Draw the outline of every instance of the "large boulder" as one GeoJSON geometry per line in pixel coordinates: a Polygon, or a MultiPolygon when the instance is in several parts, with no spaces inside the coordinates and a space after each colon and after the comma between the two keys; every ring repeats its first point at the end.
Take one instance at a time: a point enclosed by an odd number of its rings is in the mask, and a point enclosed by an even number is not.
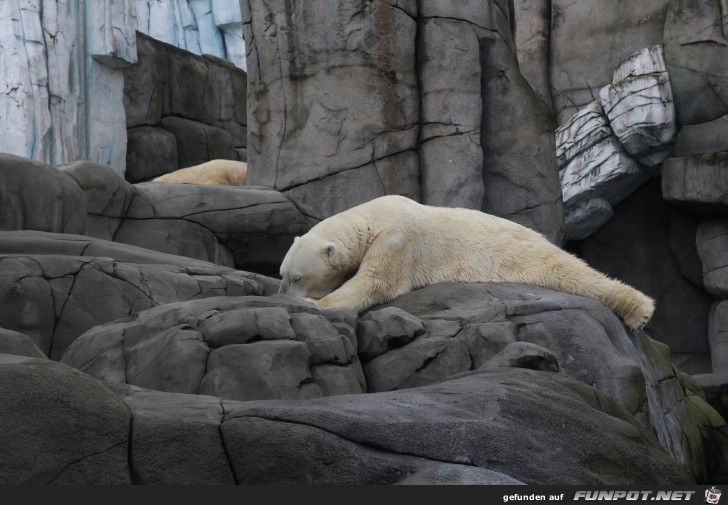
{"type": "Polygon", "coordinates": [[[59,359],[67,347],[85,331],[95,326],[157,305],[188,299],[225,295],[265,294],[276,291],[278,285],[273,279],[195,260],[159,253],[122,244],[68,234],[59,235],[36,232],[0,232],[0,303],[4,308],[0,313],[0,327],[24,333],[50,358],[59,359]]]}
{"type": "MultiPolygon", "coordinates": [[[[649,337],[643,332],[628,332],[616,316],[603,305],[593,300],[535,287],[510,284],[438,284],[406,294],[389,303],[371,308],[361,321],[382,308],[396,308],[401,310],[386,316],[401,321],[405,312],[422,322],[425,331],[415,337],[382,339],[387,342],[386,351],[363,363],[370,392],[424,386],[463,371],[505,365],[542,371],[554,371],[587,384],[607,395],[633,416],[643,428],[656,434],[661,445],[688,468],[700,480],[707,480],[726,471],[723,461],[728,451],[728,435],[723,418],[708,404],[697,386],[671,362],[670,347],[649,337]]],[[[394,336],[411,334],[412,330],[403,332],[401,324],[379,325],[383,328],[394,328],[394,336]]],[[[359,341],[368,341],[363,334],[359,341]]]]}
{"type": "Polygon", "coordinates": [[[205,394],[240,400],[275,399],[304,399],[339,394],[365,392],[366,386],[356,352],[357,344],[352,328],[343,334],[316,309],[306,302],[286,297],[278,298],[249,297],[223,298],[219,297],[165,305],[141,312],[125,320],[95,327],[82,335],[66,351],[61,360],[99,379],[130,384],[162,391],[205,394]]]}
{"type": "Polygon", "coordinates": [[[47,360],[0,354],[0,403],[8,407],[0,410],[0,445],[3,449],[0,461],[0,485],[36,485],[57,484],[90,485],[131,484],[128,441],[131,425],[131,413],[125,403],[99,382],[68,366],[47,360]]]}
{"type": "Polygon", "coordinates": [[[611,83],[600,90],[600,100],[613,130],[627,152],[641,163],[650,167],[658,165],[669,156],[677,131],[675,110],[669,76],[666,69],[661,45],[656,45],[637,52],[621,63],[616,69],[611,83]]]}
{"type": "Polygon", "coordinates": [[[0,230],[20,230],[25,229],[65,233],[84,234],[86,227],[86,202],[82,191],[71,177],[59,170],[43,163],[14,155],[0,153],[0,230]]]}
{"type": "Polygon", "coordinates": [[[405,482],[413,475],[434,475],[447,469],[454,472],[458,483],[543,484],[688,484],[694,479],[662,450],[614,401],[587,385],[558,374],[511,368],[490,368],[456,376],[427,387],[384,393],[324,398],[305,402],[226,404],[228,414],[220,427],[232,465],[241,483],[255,484],[393,484],[405,482]],[[461,464],[476,470],[466,479],[461,464]]]}
{"type": "MultiPolygon", "coordinates": [[[[96,455],[82,460],[74,482],[96,484],[131,481],[137,484],[468,484],[695,485],[696,479],[657,445],[652,434],[644,430],[611,398],[578,381],[559,374],[512,368],[485,368],[457,376],[426,387],[366,395],[344,395],[309,400],[235,401],[206,396],[156,392],[133,386],[110,384],[106,387],[60,363],[27,361],[0,361],[0,374],[19,380],[1,383],[0,391],[36,392],[33,396],[16,394],[22,408],[4,412],[14,420],[3,424],[10,457],[4,458],[6,483],[54,481],[43,473],[48,467],[64,469],[64,456],[84,455],[90,447],[98,446],[96,455]],[[55,417],[38,416],[36,408],[54,408],[55,417]],[[91,429],[77,431],[79,416],[91,429]]],[[[66,471],[57,482],[70,482],[66,471]]]]}
{"type": "Polygon", "coordinates": [[[246,186],[239,187],[151,182],[135,185],[135,195],[114,240],[167,253],[187,256],[228,266],[257,271],[276,272],[294,237],[304,233],[310,228],[304,217],[288,198],[276,191],[267,188],[246,186]]]}
{"type": "Polygon", "coordinates": [[[107,240],[112,240],[126,214],[134,194],[134,187],[110,167],[88,161],[79,161],[61,165],[58,168],[71,176],[82,190],[86,201],[87,217],[87,225],[84,234],[107,240]]]}

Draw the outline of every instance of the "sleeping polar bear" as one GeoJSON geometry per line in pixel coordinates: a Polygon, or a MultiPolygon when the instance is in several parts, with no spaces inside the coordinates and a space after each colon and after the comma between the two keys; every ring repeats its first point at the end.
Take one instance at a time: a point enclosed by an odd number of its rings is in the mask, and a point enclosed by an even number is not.
{"type": "Polygon", "coordinates": [[[154,182],[180,183],[191,184],[220,185],[241,186],[246,184],[247,176],[247,163],[238,161],[223,159],[216,159],[197,165],[180,169],[153,179],[154,182]]]}
{"type": "Polygon", "coordinates": [[[604,303],[632,329],[642,328],[654,312],[654,301],[642,293],[593,269],[580,259],[554,245],[539,233],[511,221],[470,209],[425,206],[402,196],[383,196],[321,221],[302,237],[297,237],[282,262],[280,272],[282,279],[280,292],[312,299],[322,308],[351,307],[361,311],[371,306],[389,301],[414,289],[441,282],[510,282],[536,285],[563,292],[592,298],[604,303]]]}

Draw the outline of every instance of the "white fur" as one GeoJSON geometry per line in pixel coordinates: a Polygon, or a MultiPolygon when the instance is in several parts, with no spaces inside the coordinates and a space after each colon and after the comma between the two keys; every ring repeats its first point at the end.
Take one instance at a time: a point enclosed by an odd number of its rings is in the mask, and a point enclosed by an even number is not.
{"type": "Polygon", "coordinates": [[[314,299],[322,308],[352,307],[360,311],[418,288],[441,282],[510,282],[536,285],[601,301],[614,311],[632,329],[640,328],[650,319],[654,310],[654,301],[642,293],[589,267],[585,262],[554,245],[539,233],[513,222],[474,210],[426,206],[400,196],[384,196],[325,219],[293,243],[281,265],[281,292],[314,299]]]}
{"type": "Polygon", "coordinates": [[[156,178],[152,180],[156,182],[178,183],[212,185],[220,185],[241,186],[246,184],[247,176],[247,163],[238,161],[222,159],[215,159],[208,162],[193,166],[180,169],[156,178]]]}

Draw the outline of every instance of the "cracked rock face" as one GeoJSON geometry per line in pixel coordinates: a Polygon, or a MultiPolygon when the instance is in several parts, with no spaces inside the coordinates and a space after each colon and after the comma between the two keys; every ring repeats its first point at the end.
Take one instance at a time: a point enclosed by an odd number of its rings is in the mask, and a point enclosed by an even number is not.
{"type": "Polygon", "coordinates": [[[274,280],[212,264],[154,252],[126,245],[75,235],[60,235],[26,231],[0,232],[0,304],[5,308],[0,314],[0,327],[25,333],[48,356],[57,360],[73,341],[91,327],[161,304],[208,296],[260,294],[276,289],[274,280]]]}
{"type": "Polygon", "coordinates": [[[633,54],[616,68],[612,82],[600,90],[600,100],[611,127],[629,155],[633,157],[646,166],[656,166],[666,159],[670,153],[677,129],[670,78],[665,67],[662,45],[655,45],[633,54]]]}
{"type": "Polygon", "coordinates": [[[382,309],[369,311],[359,322],[360,345],[368,351],[361,355],[370,392],[384,391],[421,386],[458,373],[479,368],[517,342],[534,344],[545,348],[555,356],[557,368],[564,374],[586,383],[615,398],[631,413],[638,416],[645,409],[644,380],[638,366],[615,349],[611,332],[613,314],[588,300],[535,287],[510,284],[439,284],[401,296],[382,309]],[[384,341],[378,354],[370,352],[365,345],[378,337],[384,341]],[[625,379],[615,382],[615,376],[625,379]]]}
{"type": "Polygon", "coordinates": [[[7,483],[256,484],[554,484],[690,484],[695,482],[685,469],[663,452],[616,402],[588,386],[563,375],[510,368],[485,369],[454,377],[428,387],[366,395],[343,395],[317,399],[238,402],[209,396],[159,392],[128,385],[101,383],[62,364],[0,354],[0,400],[15,407],[2,410],[4,456],[0,462],[0,473],[7,483]],[[29,450],[27,439],[41,433],[49,436],[29,450]],[[38,408],[56,413],[54,417],[34,415],[38,408]],[[79,418],[85,429],[78,432],[79,418]]]}
{"type": "Polygon", "coordinates": [[[521,76],[514,54],[513,3],[503,0],[472,0],[447,4],[437,1],[375,2],[346,0],[334,14],[320,1],[304,5],[278,0],[261,5],[243,1],[248,58],[249,182],[274,188],[286,194],[313,223],[384,194],[400,194],[429,205],[484,209],[538,230],[554,242],[561,242],[563,217],[552,136],[544,124],[553,122],[552,112],[521,76]]]}
{"type": "Polygon", "coordinates": [[[675,98],[678,119],[681,125],[689,125],[707,122],[728,113],[728,47],[726,47],[726,37],[728,33],[728,4],[719,0],[672,0],[667,15],[664,31],[665,57],[675,98]]]}
{"type": "MultiPolygon", "coordinates": [[[[580,109],[598,97],[600,89],[611,82],[614,69],[635,52],[662,42],[666,15],[671,0],[652,0],[648,2],[637,0],[623,0],[618,10],[599,0],[551,0],[550,5],[550,42],[549,46],[550,86],[555,111],[560,125],[580,109]]],[[[517,4],[529,3],[535,5],[535,1],[518,0],[517,4]]]]}
{"type": "Polygon", "coordinates": [[[483,172],[484,194],[482,210],[539,231],[551,242],[560,244],[563,238],[563,211],[562,192],[554,149],[554,120],[550,106],[539,97],[521,75],[517,61],[511,49],[501,38],[484,38],[480,40],[483,95],[483,121],[481,133],[485,168],[483,172]]]}
{"type": "Polygon", "coordinates": [[[135,195],[114,240],[172,254],[183,255],[245,270],[276,271],[295,236],[304,234],[310,227],[290,200],[276,191],[259,187],[238,187],[158,183],[135,184],[135,195]]]}
{"type": "Polygon", "coordinates": [[[137,246],[172,255],[185,256],[245,270],[277,274],[279,265],[296,236],[304,234],[310,226],[302,214],[287,197],[269,188],[246,186],[239,187],[157,183],[130,184],[107,166],[87,161],[74,162],[54,168],[44,164],[12,155],[0,154],[0,230],[34,230],[80,234],[137,246]]]}
{"type": "Polygon", "coordinates": [[[288,297],[243,297],[239,298],[216,298],[168,304],[141,312],[123,321],[95,327],[82,335],[63,355],[62,361],[99,379],[130,384],[162,391],[209,395],[238,400],[279,399],[305,399],[338,394],[365,392],[366,386],[356,351],[356,339],[351,331],[344,335],[325,317],[308,303],[288,297]]]}

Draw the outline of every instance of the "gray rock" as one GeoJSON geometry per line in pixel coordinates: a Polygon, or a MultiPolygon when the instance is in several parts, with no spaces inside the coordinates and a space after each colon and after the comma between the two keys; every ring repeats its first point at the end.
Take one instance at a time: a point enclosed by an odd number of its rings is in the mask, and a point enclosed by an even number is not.
{"type": "MultiPolygon", "coordinates": [[[[509,344],[517,342],[533,343],[553,353],[560,366],[560,373],[585,383],[608,395],[635,417],[645,429],[656,434],[660,444],[678,460],[689,466],[694,475],[703,477],[723,473],[722,455],[728,449],[722,440],[723,421],[711,407],[695,394],[688,378],[677,370],[671,361],[670,348],[640,332],[627,333],[619,320],[602,305],[594,301],[533,287],[508,284],[438,284],[409,293],[384,306],[397,306],[423,320],[427,332],[405,346],[383,354],[366,364],[365,370],[370,391],[418,386],[431,383],[458,372],[480,367],[509,344]],[[704,452],[703,448],[717,444],[716,450],[704,452]]],[[[521,476],[505,472],[521,480],[521,476]]]]}
{"type": "Polygon", "coordinates": [[[97,381],[65,365],[46,360],[0,354],[0,403],[13,407],[0,409],[0,444],[3,448],[3,456],[0,460],[0,483],[34,485],[59,484],[90,485],[131,484],[128,437],[130,430],[130,413],[124,402],[97,381]]]}
{"type": "Polygon", "coordinates": [[[644,381],[637,366],[607,344],[613,337],[593,317],[616,317],[607,309],[589,300],[530,286],[526,287],[512,284],[438,284],[406,294],[383,306],[401,309],[424,321],[425,332],[407,344],[384,353],[364,364],[370,392],[421,386],[458,373],[479,368],[504,350],[510,343],[521,342],[535,343],[553,353],[563,373],[596,387],[616,399],[634,415],[645,408],[644,381]],[[631,383],[615,382],[613,377],[632,377],[631,383]]]}
{"type": "Polygon", "coordinates": [[[481,125],[481,99],[479,38],[485,34],[488,20],[486,16],[475,14],[479,10],[488,12],[489,2],[471,0],[452,9],[463,11],[457,15],[432,0],[419,3],[417,50],[420,85],[420,118],[421,124],[419,154],[422,177],[422,202],[432,205],[479,209],[482,205],[483,191],[482,173],[483,163],[483,150],[479,136],[481,125]]]}
{"type": "Polygon", "coordinates": [[[19,230],[24,229],[68,233],[84,233],[86,228],[86,203],[83,193],[73,179],[63,172],[46,164],[10,154],[0,153],[0,230],[19,230]]]}
{"type": "Polygon", "coordinates": [[[578,155],[586,151],[590,148],[608,139],[614,135],[607,117],[599,100],[595,100],[581,108],[560,126],[555,130],[556,144],[556,154],[559,167],[563,169],[578,155]]]}
{"type": "MultiPolygon", "coordinates": [[[[174,78],[169,80],[169,99],[163,112],[164,116],[186,117],[194,121],[208,124],[217,119],[221,97],[219,86],[214,85],[208,86],[207,82],[210,77],[207,62],[204,58],[195,56],[187,51],[173,47],[167,46],[167,57],[170,76],[184,76],[184,79],[174,78]],[[212,103],[217,103],[213,109],[208,106],[212,103]],[[211,92],[211,96],[204,95],[211,92]]],[[[202,163],[198,161],[189,165],[180,165],[184,167],[202,163]]]]}
{"type": "Polygon", "coordinates": [[[109,388],[125,402],[133,413],[130,443],[131,448],[130,464],[134,472],[134,483],[150,485],[229,485],[235,483],[235,478],[227,458],[219,427],[223,420],[225,411],[222,400],[214,397],[164,393],[146,390],[133,386],[109,384],[109,388]]]}
{"type": "Polygon", "coordinates": [[[419,164],[417,155],[411,150],[389,156],[353,170],[347,170],[292,188],[284,193],[291,199],[305,216],[317,222],[348,208],[387,194],[398,194],[419,200],[419,164]]]}
{"type": "Polygon", "coordinates": [[[606,200],[602,198],[593,198],[567,211],[564,224],[565,232],[564,240],[581,240],[585,239],[595,232],[608,221],[614,214],[612,205],[606,200]]]}
{"type": "MultiPolygon", "coordinates": [[[[200,164],[213,159],[237,159],[232,138],[228,132],[223,129],[200,122],[173,116],[166,116],[160,122],[161,127],[175,136],[177,147],[177,158],[179,169],[200,164]]],[[[200,92],[197,88],[193,93],[196,100],[200,92]]],[[[163,173],[170,171],[166,169],[163,173]]]]}
{"type": "Polygon", "coordinates": [[[194,298],[227,295],[263,294],[276,291],[276,281],[261,276],[175,256],[165,255],[88,237],[21,232],[4,232],[0,241],[0,303],[5,309],[0,312],[0,326],[26,334],[46,355],[57,360],[74,339],[90,328],[156,305],[194,298]]]}
{"type": "Polygon", "coordinates": [[[115,483],[160,484],[466,484],[606,484],[694,485],[697,479],[656,445],[653,433],[644,429],[610,397],[564,375],[509,368],[473,371],[423,388],[367,395],[348,395],[308,400],[232,401],[208,396],[158,392],[121,384],[103,385],[63,364],[4,355],[0,360],[0,397],[15,408],[2,410],[4,457],[0,465],[5,484],[44,483],[108,484],[115,483]],[[533,443],[513,444],[514,439],[526,438],[533,443]]]}
{"type": "Polygon", "coordinates": [[[36,358],[46,358],[45,354],[41,351],[29,337],[21,333],[3,328],[0,328],[0,354],[6,354],[36,358]]]}
{"type": "Polygon", "coordinates": [[[692,482],[692,477],[661,450],[613,400],[590,387],[562,375],[510,368],[471,372],[422,388],[385,393],[322,398],[305,402],[251,402],[234,404],[225,402],[227,415],[221,429],[231,463],[241,483],[272,484],[316,483],[321,484],[382,484],[406,482],[409,476],[431,475],[426,482],[435,482],[431,460],[451,465],[467,465],[481,484],[494,477],[477,471],[480,467],[528,484],[565,484],[645,482],[653,483],[692,482]],[[513,440],[524,437],[534,442],[514,445],[513,440]],[[600,466],[587,463],[595,460],[601,461],[600,466]]]}
{"type": "Polygon", "coordinates": [[[665,200],[684,206],[692,210],[707,214],[725,214],[728,210],[728,151],[717,153],[668,158],[662,166],[662,192],[665,200]]]}
{"type": "Polygon", "coordinates": [[[72,177],[83,191],[85,196],[88,215],[85,234],[91,236],[106,240],[112,240],[125,216],[134,194],[134,188],[122,177],[108,166],[86,161],[81,161],[61,165],[57,167],[72,177]]]}
{"type": "Polygon", "coordinates": [[[158,176],[179,169],[177,150],[177,140],[174,134],[159,127],[140,126],[127,130],[127,146],[125,179],[133,183],[146,181],[158,176]]]}
{"type": "Polygon", "coordinates": [[[389,307],[381,310],[369,311],[359,320],[357,329],[359,358],[365,363],[378,356],[397,347],[400,347],[410,342],[425,332],[424,324],[420,319],[396,307],[389,307]]]}
{"type": "Polygon", "coordinates": [[[665,57],[672,85],[679,123],[683,125],[690,125],[710,121],[728,113],[728,51],[725,36],[728,31],[728,23],[726,16],[726,5],[717,0],[673,0],[670,4],[664,27],[664,37],[665,57]]]}
{"type": "Polygon", "coordinates": [[[510,367],[552,372],[558,372],[560,368],[557,357],[550,351],[538,345],[528,342],[514,342],[507,345],[497,354],[480,367],[486,368],[501,367],[510,367]]]}
{"type": "MultiPolygon", "coordinates": [[[[181,216],[177,218],[155,219],[139,219],[131,217],[123,221],[114,238],[118,242],[137,246],[174,255],[184,256],[201,260],[232,268],[235,264],[233,256],[229,249],[222,245],[215,234],[201,224],[187,221],[181,216]]],[[[136,204],[131,207],[131,215],[134,216],[136,204]]]]}
{"type": "MultiPolygon", "coordinates": [[[[70,234],[58,234],[28,230],[0,231],[0,254],[11,255],[58,255],[112,258],[118,262],[154,265],[173,265],[183,268],[210,284],[215,283],[215,273],[223,272],[234,277],[246,278],[257,284],[265,295],[277,293],[279,288],[278,280],[254,273],[235,271],[192,258],[162,253],[131,245],[70,234]]],[[[254,288],[256,293],[259,288],[254,288]]]]}
{"type": "Polygon", "coordinates": [[[518,62],[523,76],[529,83],[535,92],[548,104],[552,103],[550,79],[549,73],[551,26],[551,0],[514,0],[515,21],[515,36],[518,62]]]}
{"type": "Polygon", "coordinates": [[[616,68],[611,83],[600,90],[600,99],[612,129],[629,154],[643,164],[649,166],[659,165],[669,156],[677,131],[675,109],[669,76],[666,69],[661,45],[655,45],[641,50],[630,56],[616,68]]]}
{"type": "Polygon", "coordinates": [[[728,114],[713,120],[703,123],[691,125],[683,125],[680,129],[678,133],[673,151],[673,156],[680,157],[721,152],[722,151],[728,151],[728,114]]]}
{"type": "Polygon", "coordinates": [[[625,151],[624,147],[613,131],[601,103],[594,100],[582,108],[556,130],[556,154],[560,170],[560,181],[563,195],[565,219],[565,235],[569,238],[585,238],[595,231],[611,217],[611,206],[621,201],[649,178],[649,174],[642,170],[637,162],[625,151]]]}
{"type": "Polygon", "coordinates": [[[422,202],[428,205],[473,208],[481,208],[484,192],[482,169],[482,149],[479,131],[467,131],[459,134],[449,134],[423,139],[419,146],[419,157],[422,162],[422,202]]]}
{"type": "Polygon", "coordinates": [[[502,38],[484,38],[480,40],[483,95],[483,118],[482,129],[484,197],[482,211],[506,218],[538,231],[553,243],[560,244],[564,233],[564,223],[562,193],[554,145],[554,119],[550,106],[536,95],[526,80],[521,76],[516,58],[511,49],[502,38]]]}
{"type": "Polygon", "coordinates": [[[712,372],[715,374],[723,374],[728,373],[728,301],[722,300],[714,303],[710,313],[708,327],[709,331],[710,353],[712,365],[712,372]]]}
{"type": "Polygon", "coordinates": [[[728,417],[728,374],[724,372],[719,373],[703,374],[692,375],[692,377],[701,390],[706,400],[724,419],[728,417]]]}
{"type": "Polygon", "coordinates": [[[478,467],[470,467],[462,465],[445,464],[435,464],[430,468],[424,468],[396,483],[398,485],[523,485],[524,483],[501,473],[478,467]]]}
{"type": "Polygon", "coordinates": [[[168,304],[141,312],[122,321],[93,327],[63,354],[62,361],[75,367],[96,378],[164,391],[213,395],[236,400],[278,399],[300,399],[320,397],[327,393],[337,394],[365,392],[366,386],[356,354],[356,347],[308,302],[288,297],[220,297],[168,304]]]}
{"type": "Polygon", "coordinates": [[[290,200],[276,191],[259,187],[238,187],[158,183],[153,182],[135,185],[136,193],[115,240],[167,253],[187,256],[247,270],[276,272],[295,236],[302,235],[309,229],[309,225],[290,200]]]}
{"type": "Polygon", "coordinates": [[[615,136],[611,136],[575,156],[560,172],[561,184],[565,211],[567,215],[571,209],[593,198],[603,198],[613,206],[626,198],[649,178],[649,174],[639,168],[639,164],[627,154],[619,140],[615,136]]]}
{"type": "Polygon", "coordinates": [[[166,46],[156,41],[143,33],[137,32],[136,39],[137,62],[123,69],[124,79],[124,109],[126,116],[127,129],[143,125],[153,126],[159,122],[166,104],[169,99],[169,86],[170,78],[166,46]]]}
{"type": "MultiPolygon", "coordinates": [[[[662,199],[659,179],[652,179],[615,208],[614,217],[594,234],[582,241],[570,245],[569,249],[595,268],[635,287],[656,300],[656,309],[651,321],[646,326],[648,332],[657,339],[669,345],[674,353],[704,354],[709,351],[707,337],[707,317],[713,300],[703,289],[687,279],[682,272],[686,262],[699,262],[696,252],[685,249],[680,260],[672,253],[674,229],[681,216],[688,217],[693,215],[681,209],[673,208],[662,199]]],[[[685,240],[695,241],[686,236],[685,240]]]]}
{"type": "Polygon", "coordinates": [[[599,96],[599,88],[611,82],[614,69],[630,55],[635,52],[662,42],[664,25],[670,0],[655,0],[648,2],[637,0],[622,1],[617,9],[599,0],[553,0],[550,4],[551,8],[550,57],[550,82],[558,124],[562,124],[578,110],[599,96]]]}
{"type": "MultiPolygon", "coordinates": [[[[395,5],[385,2],[348,1],[333,12],[323,1],[290,7],[284,0],[277,0],[251,9],[247,1],[242,2],[245,38],[248,44],[248,141],[249,183],[267,186],[285,192],[299,186],[363,167],[372,174],[371,163],[416,148],[419,126],[419,101],[415,63],[416,9],[414,1],[395,5]]],[[[402,169],[406,175],[417,169],[415,164],[402,169]]],[[[346,207],[326,211],[338,213],[351,205],[341,201],[346,207]]],[[[290,193],[291,197],[298,206],[300,194],[290,193]]],[[[408,192],[419,193],[419,187],[407,188],[408,192]]],[[[328,188],[315,194],[334,194],[328,188]]],[[[309,213],[318,219],[319,213],[309,213]]]]}
{"type": "Polygon", "coordinates": [[[716,296],[722,298],[728,297],[728,257],[725,253],[728,249],[728,218],[717,218],[703,221],[698,228],[696,238],[697,251],[703,266],[703,281],[706,290],[716,296]]]}
{"type": "Polygon", "coordinates": [[[703,267],[701,259],[697,251],[696,239],[698,229],[704,217],[681,208],[667,207],[668,221],[668,237],[670,250],[683,277],[700,289],[704,289],[703,276],[703,267]]]}

